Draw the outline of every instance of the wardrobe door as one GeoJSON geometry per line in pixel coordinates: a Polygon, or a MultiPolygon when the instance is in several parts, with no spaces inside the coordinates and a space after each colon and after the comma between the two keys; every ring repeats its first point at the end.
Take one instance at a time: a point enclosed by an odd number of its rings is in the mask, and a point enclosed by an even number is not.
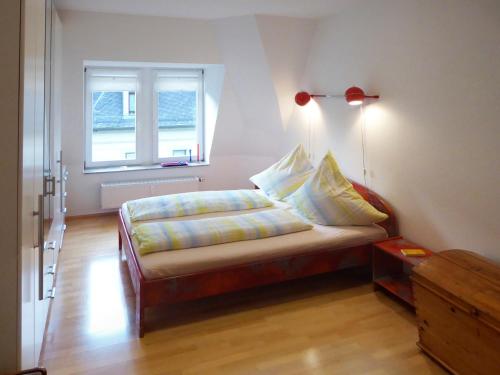
{"type": "Polygon", "coordinates": [[[45,20],[45,0],[24,0],[23,5],[22,44],[22,86],[23,90],[22,99],[22,144],[21,225],[21,340],[21,366],[24,368],[36,366],[38,362],[45,324],[47,305],[42,299],[40,278],[40,273],[45,244],[43,233],[43,221],[44,217],[43,200],[44,96],[44,82],[45,20]]]}
{"type": "Polygon", "coordinates": [[[37,117],[35,127],[35,187],[42,207],[38,210],[43,213],[38,227],[39,241],[40,245],[38,251],[36,277],[38,297],[35,307],[35,355],[39,356],[43,341],[50,302],[55,292],[54,285],[55,267],[54,260],[59,241],[56,237],[53,224],[56,182],[52,166],[52,143],[53,135],[51,125],[52,112],[51,107],[52,69],[52,17],[53,9],[52,0],[40,0],[43,5],[43,11],[40,16],[41,26],[38,27],[40,48],[36,51],[40,62],[37,66],[37,95],[40,95],[40,102],[37,97],[37,117]]]}
{"type": "Polygon", "coordinates": [[[53,235],[51,235],[56,243],[56,249],[54,252],[54,271],[56,268],[58,254],[62,246],[65,223],[64,225],[63,202],[62,182],[63,174],[63,156],[61,148],[61,95],[62,41],[61,37],[62,27],[61,22],[54,8],[52,15],[51,61],[51,114],[50,118],[51,132],[51,172],[55,179],[55,190],[52,198],[53,218],[53,235]]]}
{"type": "Polygon", "coordinates": [[[61,222],[59,206],[60,200],[60,191],[58,182],[59,166],[56,164],[59,157],[54,155],[54,147],[61,143],[56,141],[56,133],[54,124],[55,113],[53,96],[54,76],[54,18],[55,12],[52,0],[46,0],[45,27],[45,106],[44,149],[44,206],[45,210],[44,221],[44,225],[46,246],[44,256],[44,262],[43,266],[45,271],[44,284],[44,288],[47,298],[54,298],[55,294],[55,289],[54,285],[56,268],[56,260],[61,242],[61,236],[60,229],[62,225],[61,222]]]}
{"type": "Polygon", "coordinates": [[[42,343],[48,309],[47,294],[45,286],[46,270],[45,264],[46,252],[47,247],[45,230],[46,226],[46,201],[44,195],[45,191],[44,186],[44,140],[45,118],[45,4],[45,0],[28,0],[36,2],[37,11],[36,21],[33,25],[36,29],[37,46],[36,55],[36,84],[34,146],[35,157],[34,168],[34,191],[37,198],[37,211],[39,212],[38,219],[36,226],[37,240],[35,278],[35,286],[37,297],[35,301],[35,355],[38,361],[42,343]]]}
{"type": "Polygon", "coordinates": [[[36,365],[35,348],[35,302],[38,297],[35,289],[37,240],[38,202],[34,187],[35,183],[35,116],[36,88],[37,42],[36,31],[37,15],[40,11],[39,1],[31,0],[25,0],[23,5],[22,50],[21,76],[22,98],[22,149],[21,156],[22,160],[21,223],[21,337],[21,368],[28,368],[36,365]]]}

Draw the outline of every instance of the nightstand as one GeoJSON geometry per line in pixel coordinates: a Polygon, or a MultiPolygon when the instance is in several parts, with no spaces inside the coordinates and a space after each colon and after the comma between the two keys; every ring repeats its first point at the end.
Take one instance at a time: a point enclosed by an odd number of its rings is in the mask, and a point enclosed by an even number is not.
{"type": "Polygon", "coordinates": [[[400,237],[394,237],[386,240],[373,243],[372,272],[373,282],[375,287],[384,289],[414,307],[414,300],[410,277],[413,267],[419,264],[433,255],[432,251],[410,242],[400,237]],[[419,248],[425,250],[426,255],[421,257],[409,257],[402,254],[400,250],[406,248],[419,248]]]}

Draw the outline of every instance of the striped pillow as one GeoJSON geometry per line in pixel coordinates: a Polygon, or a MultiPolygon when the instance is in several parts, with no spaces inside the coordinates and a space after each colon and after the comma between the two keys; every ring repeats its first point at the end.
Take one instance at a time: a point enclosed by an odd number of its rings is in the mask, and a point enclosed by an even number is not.
{"type": "Polygon", "coordinates": [[[306,154],[302,145],[298,145],[295,149],[280,160],[265,170],[251,177],[250,180],[261,189],[270,197],[279,200],[281,200],[295,191],[303,184],[313,171],[313,167],[306,154]]]}
{"type": "Polygon", "coordinates": [[[316,223],[324,225],[335,225],[339,226],[350,225],[370,225],[384,220],[389,216],[379,211],[362,198],[360,194],[354,189],[352,185],[342,174],[332,154],[328,152],[321,162],[316,172],[295,192],[285,200],[291,204],[304,216],[316,223]]]}

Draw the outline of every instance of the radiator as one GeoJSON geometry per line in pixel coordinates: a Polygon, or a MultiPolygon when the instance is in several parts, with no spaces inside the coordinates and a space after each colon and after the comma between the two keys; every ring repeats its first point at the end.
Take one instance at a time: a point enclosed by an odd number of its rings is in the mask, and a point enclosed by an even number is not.
{"type": "Polygon", "coordinates": [[[185,192],[195,191],[199,191],[199,185],[203,178],[195,176],[185,177],[161,179],[105,183],[101,184],[101,209],[108,209],[119,208],[125,202],[130,200],[148,197],[185,192]]]}

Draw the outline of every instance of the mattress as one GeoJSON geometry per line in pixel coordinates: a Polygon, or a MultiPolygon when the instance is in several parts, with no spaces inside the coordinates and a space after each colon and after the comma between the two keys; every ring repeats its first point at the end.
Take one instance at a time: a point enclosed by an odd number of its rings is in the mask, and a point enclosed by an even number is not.
{"type": "MultiPolygon", "coordinates": [[[[314,227],[310,230],[274,237],[179,250],[155,253],[142,256],[135,252],[144,277],[148,280],[167,277],[179,276],[221,268],[252,263],[282,257],[310,253],[326,249],[332,250],[363,245],[387,238],[387,233],[383,228],[377,225],[367,226],[325,226],[312,223],[314,227]]],[[[286,202],[274,201],[275,207],[257,209],[253,210],[225,212],[189,216],[189,219],[234,215],[242,213],[256,212],[276,208],[294,210],[286,202]]],[[[130,235],[133,226],[130,220],[125,202],[122,207],[122,213],[127,230],[130,235]]],[[[174,220],[186,220],[186,217],[165,219],[165,221],[174,220]]],[[[133,248],[136,246],[132,240],[133,248]]]]}

